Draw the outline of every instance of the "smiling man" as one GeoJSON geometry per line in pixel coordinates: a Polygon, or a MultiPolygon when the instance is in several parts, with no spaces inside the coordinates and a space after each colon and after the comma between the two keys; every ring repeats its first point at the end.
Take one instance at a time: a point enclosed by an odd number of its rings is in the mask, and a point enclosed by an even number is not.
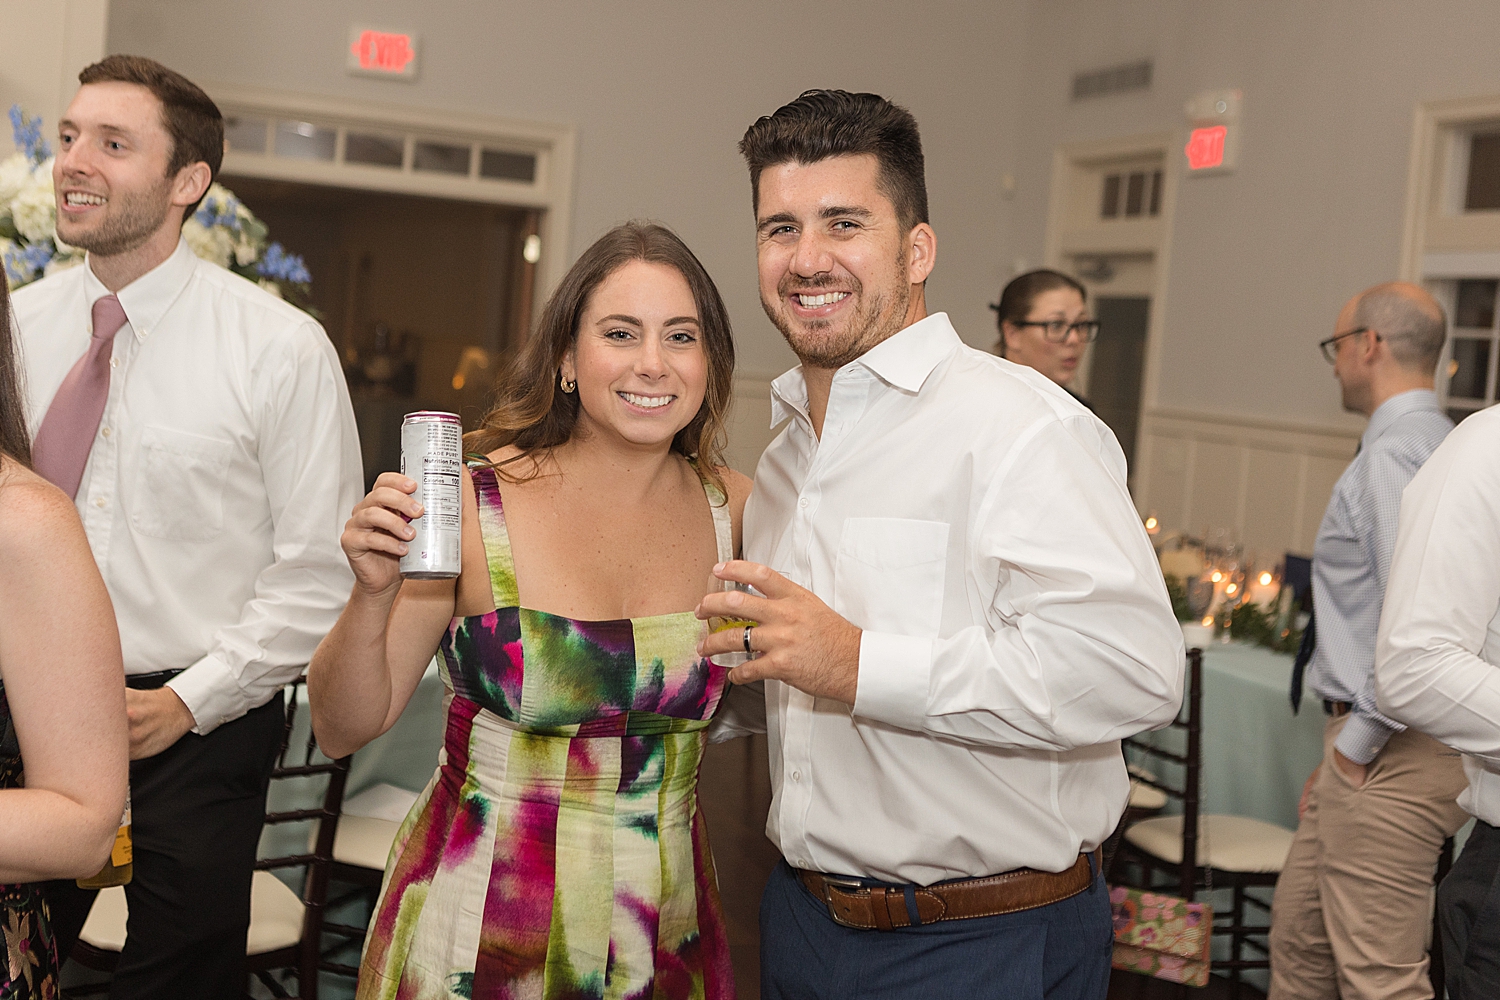
{"type": "Polygon", "coordinates": [[[705,652],[754,651],[731,680],[765,687],[739,689],[717,735],[767,729],[774,789],[767,833],[784,854],[761,903],[763,997],[1105,997],[1111,953],[1111,920],[1096,850],[1114,829],[1129,795],[1119,738],[1169,721],[1180,704],[1184,648],[1154,556],[1126,489],[1124,456],[1107,427],[1041,374],[963,345],[944,313],[927,314],[924,285],[937,260],[937,238],[928,220],[922,147],[910,113],[875,95],[813,90],[750,127],[739,147],[750,165],[762,305],[802,362],[773,384],[773,420],[791,420],[762,457],[745,519],[745,560],[722,564],[715,572],[761,592],[710,594],[699,611],[758,623],[707,637],[705,652]]]}
{"type": "MultiPolygon", "coordinates": [[[[282,730],[282,686],[299,674],[347,599],[352,577],[337,543],[341,524],[360,494],[360,460],[352,411],[335,352],[316,321],[245,280],[193,255],[180,229],[209,186],[223,156],[223,122],[213,102],[188,79],[146,58],[112,56],[80,73],[81,86],[60,124],[54,174],[60,239],[87,250],[86,263],[16,292],[13,308],[24,347],[36,470],[73,496],[118,616],[127,674],[134,850],[128,935],[111,988],[111,997],[242,997],[251,872],[264,812],[266,784],[282,730]]],[[[95,895],[66,882],[48,889],[61,955],[66,956],[95,895]]]]}

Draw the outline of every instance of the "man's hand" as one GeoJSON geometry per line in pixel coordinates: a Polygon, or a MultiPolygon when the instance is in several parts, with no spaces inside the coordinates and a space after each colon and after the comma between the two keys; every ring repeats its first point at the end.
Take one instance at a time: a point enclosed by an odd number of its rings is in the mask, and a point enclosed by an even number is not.
{"type": "Polygon", "coordinates": [[[1312,789],[1320,771],[1320,768],[1315,768],[1305,784],[1298,803],[1298,818],[1300,823],[1305,816],[1309,804],[1310,796],[1312,789]]]}
{"type": "MultiPolygon", "coordinates": [[[[712,592],[701,601],[695,614],[702,620],[715,616],[755,620],[750,642],[756,657],[730,671],[730,681],[739,685],[767,678],[780,680],[812,696],[833,699],[852,706],[856,699],[861,630],[833,611],[813,593],[794,584],[765,566],[739,559],[717,565],[713,572],[718,579],[751,585],[767,596],[759,597],[739,591],[712,592]]],[[[699,646],[699,655],[708,656],[743,651],[743,628],[733,628],[708,635],[699,646]]]]}
{"type": "Polygon", "coordinates": [[[137,760],[157,755],[174,744],[195,725],[195,719],[185,704],[170,687],[152,690],[126,689],[126,700],[130,742],[130,759],[137,760]]]}
{"type": "Polygon", "coordinates": [[[1350,782],[1356,788],[1362,787],[1367,778],[1367,765],[1354,763],[1334,747],[1334,763],[1337,768],[1350,782]]]}

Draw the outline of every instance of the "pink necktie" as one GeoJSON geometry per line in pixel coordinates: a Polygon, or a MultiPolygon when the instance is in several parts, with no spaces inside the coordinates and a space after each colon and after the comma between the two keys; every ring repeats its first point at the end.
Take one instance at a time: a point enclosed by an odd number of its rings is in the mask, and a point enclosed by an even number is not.
{"type": "Polygon", "coordinates": [[[87,353],[78,360],[62,382],[39,428],[33,446],[33,464],[36,472],[75,498],[107,400],[113,339],[128,319],[117,297],[112,294],[95,301],[92,307],[92,336],[87,353]]]}

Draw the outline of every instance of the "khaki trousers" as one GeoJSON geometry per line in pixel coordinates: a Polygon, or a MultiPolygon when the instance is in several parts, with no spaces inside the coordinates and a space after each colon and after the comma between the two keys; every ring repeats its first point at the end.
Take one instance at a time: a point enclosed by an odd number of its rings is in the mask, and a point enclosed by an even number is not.
{"type": "Polygon", "coordinates": [[[1454,801],[1467,784],[1458,754],[1414,729],[1395,734],[1368,768],[1366,782],[1358,789],[1333,765],[1333,743],[1348,717],[1330,720],[1325,731],[1325,754],[1273,898],[1270,1000],[1425,1000],[1432,997],[1427,956],[1434,874],[1441,844],[1468,819],[1454,801]]]}

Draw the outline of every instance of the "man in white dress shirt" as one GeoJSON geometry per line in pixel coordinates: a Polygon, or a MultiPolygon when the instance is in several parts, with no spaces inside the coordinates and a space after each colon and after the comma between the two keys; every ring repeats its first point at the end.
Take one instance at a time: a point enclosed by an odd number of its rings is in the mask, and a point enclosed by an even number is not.
{"type": "Polygon", "coordinates": [[[733,670],[735,683],[766,682],[758,706],[737,691],[725,731],[769,731],[773,794],[767,833],[784,854],[761,903],[763,997],[1104,997],[1107,988],[1112,924],[1095,851],[1114,829],[1129,795],[1119,738],[1168,722],[1180,705],[1184,649],[1154,555],[1126,489],[1124,456],[1107,427],[1043,375],[963,345],[944,313],[927,314],[923,284],[936,263],[937,238],[928,222],[922,150],[911,114],[874,95],[814,90],[752,126],[740,146],[750,166],[762,304],[803,363],[773,384],[773,420],[791,419],[761,459],[745,521],[745,559],[717,567],[719,577],[755,587],[764,597],[734,591],[706,596],[699,614],[749,618],[759,624],[710,635],[705,652],[754,651],[755,658],[733,670]]]}
{"type": "Polygon", "coordinates": [[[1381,711],[1461,752],[1468,783],[1457,803],[1477,821],[1454,867],[1438,889],[1438,907],[1448,995],[1453,1000],[1486,1000],[1500,996],[1500,763],[1500,407],[1491,407],[1462,420],[1405,488],[1376,647],[1376,695],[1381,711]]]}
{"type": "MultiPolygon", "coordinates": [[[[360,462],[352,410],[335,352],[317,322],[257,286],[193,255],[180,228],[206,191],[223,155],[223,121],[212,101],[187,79],[148,59],[113,55],[79,74],[82,85],[60,124],[54,175],[60,239],[89,251],[86,263],[17,291],[13,305],[22,340],[38,470],[72,493],[117,613],[126,663],[131,744],[134,854],[128,935],[110,993],[113,998],[242,998],[251,877],[269,773],[282,728],[282,687],[297,676],[346,600],[352,578],[338,547],[339,527],[360,494],[360,462]]],[[[93,897],[69,883],[52,883],[48,893],[65,958],[93,897]]]]}

